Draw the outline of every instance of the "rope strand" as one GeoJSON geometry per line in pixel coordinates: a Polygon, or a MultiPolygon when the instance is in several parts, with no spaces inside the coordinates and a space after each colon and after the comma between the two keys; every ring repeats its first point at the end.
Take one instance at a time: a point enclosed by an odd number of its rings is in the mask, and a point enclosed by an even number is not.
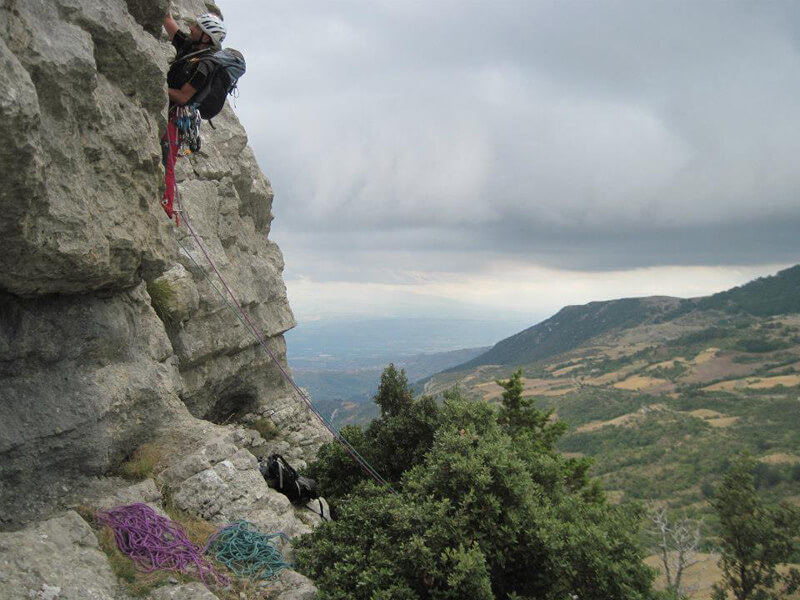
{"type": "Polygon", "coordinates": [[[276,576],[282,570],[293,566],[284,561],[282,554],[274,544],[275,539],[289,540],[285,533],[267,534],[258,533],[255,524],[242,520],[238,520],[221,528],[209,538],[203,552],[211,555],[214,559],[223,564],[238,577],[246,577],[252,580],[270,579],[276,576]]]}
{"type": "Polygon", "coordinates": [[[148,505],[141,503],[136,503],[96,512],[97,520],[110,528],[114,534],[117,546],[122,553],[130,557],[139,571],[146,573],[162,570],[184,573],[195,571],[207,586],[217,585],[226,586],[231,581],[216,569],[202,554],[201,549],[192,543],[183,529],[179,524],[158,514],[148,505]]]}
{"type": "Polygon", "coordinates": [[[392,493],[397,493],[392,487],[333,426],[316,408],[313,403],[283,367],[269,348],[263,335],[240,304],[196,232],[190,221],[187,213],[178,193],[176,199],[188,230],[222,285],[233,304],[233,306],[221,291],[214,285],[205,269],[200,265],[180,241],[176,238],[179,245],[190,259],[206,277],[214,290],[218,293],[244,326],[249,329],[268,356],[278,368],[285,379],[310,410],[368,476],[372,477],[378,484],[385,487],[392,493]]]}

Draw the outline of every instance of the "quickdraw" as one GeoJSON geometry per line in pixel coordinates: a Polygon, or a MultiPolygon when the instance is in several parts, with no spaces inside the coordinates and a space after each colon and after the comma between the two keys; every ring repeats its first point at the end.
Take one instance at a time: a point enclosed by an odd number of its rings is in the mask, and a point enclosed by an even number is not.
{"type": "Polygon", "coordinates": [[[201,145],[201,140],[199,130],[201,119],[200,113],[192,106],[176,107],[176,125],[178,130],[180,146],[180,151],[185,155],[187,155],[199,152],[201,145]]]}

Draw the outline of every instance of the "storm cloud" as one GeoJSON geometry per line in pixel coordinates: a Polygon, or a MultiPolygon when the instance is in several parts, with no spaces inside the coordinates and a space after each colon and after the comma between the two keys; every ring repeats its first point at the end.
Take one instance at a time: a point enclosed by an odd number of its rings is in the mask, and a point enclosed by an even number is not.
{"type": "Polygon", "coordinates": [[[485,273],[502,263],[586,272],[672,266],[774,265],[795,262],[798,254],[800,163],[800,5],[795,2],[633,1],[566,2],[462,0],[396,1],[378,0],[263,2],[259,0],[233,0],[223,4],[230,32],[228,41],[245,52],[249,68],[237,107],[260,163],[276,190],[274,235],[287,255],[287,275],[325,281],[388,281],[431,273],[485,273]]]}

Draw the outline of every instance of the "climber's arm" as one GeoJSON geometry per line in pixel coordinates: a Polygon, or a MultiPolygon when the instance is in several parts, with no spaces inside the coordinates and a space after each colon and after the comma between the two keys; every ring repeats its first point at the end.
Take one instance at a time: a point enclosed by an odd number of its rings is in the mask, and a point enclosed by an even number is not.
{"type": "Polygon", "coordinates": [[[170,40],[172,40],[175,34],[179,29],[179,25],[172,16],[170,12],[167,12],[164,22],[164,27],[170,40]]]}
{"type": "Polygon", "coordinates": [[[174,104],[183,105],[187,104],[198,91],[190,84],[186,82],[180,89],[168,88],[168,92],[169,98],[174,104]]]}

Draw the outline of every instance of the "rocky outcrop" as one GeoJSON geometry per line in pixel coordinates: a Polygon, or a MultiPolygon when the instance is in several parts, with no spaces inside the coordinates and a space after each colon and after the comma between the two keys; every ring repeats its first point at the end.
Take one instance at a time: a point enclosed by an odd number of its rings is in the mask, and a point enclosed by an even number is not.
{"type": "MultiPolygon", "coordinates": [[[[262,482],[252,453],[278,449],[303,464],[327,437],[285,380],[286,351],[283,333],[295,325],[282,278],[283,256],[269,238],[273,193],[254,158],[245,133],[229,106],[215,121],[216,129],[203,127],[203,151],[179,162],[177,173],[185,211],[201,241],[167,219],[159,204],[163,177],[159,141],[166,117],[165,69],[174,52],[161,31],[167,0],[7,0],[0,4],[0,157],[5,171],[0,193],[0,526],[21,531],[0,536],[0,558],[17,566],[0,574],[30,597],[121,597],[114,581],[92,565],[103,558],[78,514],[62,510],[77,503],[100,503],[141,496],[158,507],[164,485],[182,509],[218,523],[236,516],[298,534],[315,525],[313,513],[296,510],[262,482]],[[52,582],[38,570],[26,570],[9,554],[37,537],[63,540],[40,553],[70,554],[99,577],[91,596],[80,596],[82,570],[52,582]],[[145,442],[170,447],[161,461],[159,479],[132,491],[107,474],[145,442]],[[269,354],[235,314],[207,262],[201,244],[264,337],[269,354]],[[277,437],[267,442],[239,425],[267,418],[277,427],[277,437]]],[[[207,9],[207,2],[183,0],[171,4],[179,22],[207,9]]],[[[309,595],[310,583],[287,574],[286,591],[309,595]]]]}
{"type": "Polygon", "coordinates": [[[113,600],[127,597],[113,573],[104,553],[100,550],[97,538],[87,523],[74,510],[19,532],[0,534],[0,591],[0,598],[28,598],[46,600],[113,600]]]}

